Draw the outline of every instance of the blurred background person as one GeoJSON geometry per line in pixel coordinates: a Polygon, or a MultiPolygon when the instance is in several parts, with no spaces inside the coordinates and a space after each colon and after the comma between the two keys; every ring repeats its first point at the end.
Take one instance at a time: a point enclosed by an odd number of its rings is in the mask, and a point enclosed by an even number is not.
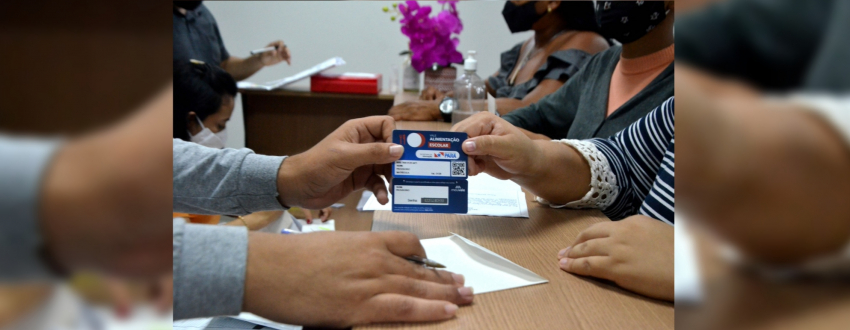
{"type": "MultiPolygon", "coordinates": [[[[187,61],[181,60],[174,61],[174,95],[173,138],[196,143],[212,148],[221,149],[225,147],[227,137],[226,133],[227,123],[232,116],[237,89],[235,80],[220,67],[192,59],[187,61]]],[[[228,225],[245,226],[250,230],[257,230],[265,227],[282,216],[283,211],[262,211],[239,217],[226,223],[228,225]]],[[[209,215],[174,213],[173,217],[181,217],[193,223],[216,224],[220,222],[221,215],[209,215]]],[[[303,216],[309,223],[313,220],[311,210],[293,210],[295,216],[303,216]]],[[[318,211],[318,218],[325,222],[330,218],[331,207],[318,211]]]]}
{"type": "Polygon", "coordinates": [[[276,48],[270,51],[254,54],[246,58],[232,56],[225,47],[215,19],[209,10],[199,1],[173,1],[173,59],[178,60],[196,59],[222,67],[238,81],[246,79],[264,67],[274,65],[283,61],[291,65],[291,54],[285,44],[279,40],[269,43],[264,47],[272,47],[276,48]]]}
{"type": "MultiPolygon", "coordinates": [[[[580,69],[588,57],[609,48],[608,42],[600,35],[592,1],[510,1],[505,3],[502,15],[511,32],[516,33],[530,30],[535,33],[526,41],[518,44],[501,54],[499,70],[485,81],[489,95],[496,96],[496,110],[502,115],[535,102],[558,89],[580,69]]],[[[429,87],[421,93],[419,101],[410,101],[397,105],[390,109],[389,114],[396,120],[440,120],[444,119],[438,107],[445,95],[433,87],[429,87]]]]}
{"type": "Polygon", "coordinates": [[[731,0],[695,9],[676,23],[677,57],[676,93],[680,109],[679,167],[678,179],[680,214],[692,219],[704,295],[692,308],[676,308],[676,327],[697,329],[752,328],[845,328],[850,314],[850,288],[845,284],[850,271],[850,138],[850,65],[846,62],[850,52],[850,1],[785,1],[731,0]]]}
{"type": "Polygon", "coordinates": [[[526,131],[535,139],[584,139],[596,137],[610,137],[644,116],[664,101],[673,95],[674,51],[673,27],[674,23],[674,1],[596,1],[596,13],[602,36],[616,40],[623,46],[616,46],[590,57],[584,67],[555,92],[543,98],[538,102],[512,112],[502,117],[508,122],[526,131]]]}

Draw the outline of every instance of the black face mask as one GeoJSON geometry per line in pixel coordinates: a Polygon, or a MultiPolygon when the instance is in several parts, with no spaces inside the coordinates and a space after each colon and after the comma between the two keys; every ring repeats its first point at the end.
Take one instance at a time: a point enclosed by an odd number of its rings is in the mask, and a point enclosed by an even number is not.
{"type": "Polygon", "coordinates": [[[615,39],[621,43],[626,44],[637,40],[645,35],[663,21],[666,17],[667,12],[662,1],[597,1],[596,6],[596,15],[601,28],[601,33],[604,37],[615,39]]]}
{"type": "Polygon", "coordinates": [[[202,1],[175,1],[172,3],[176,6],[190,11],[195,9],[201,5],[202,1]]]}
{"type": "Polygon", "coordinates": [[[535,2],[531,1],[519,6],[516,5],[508,1],[505,6],[502,12],[504,18],[511,32],[514,33],[530,30],[533,24],[541,18],[544,14],[538,14],[535,7],[535,2]]]}

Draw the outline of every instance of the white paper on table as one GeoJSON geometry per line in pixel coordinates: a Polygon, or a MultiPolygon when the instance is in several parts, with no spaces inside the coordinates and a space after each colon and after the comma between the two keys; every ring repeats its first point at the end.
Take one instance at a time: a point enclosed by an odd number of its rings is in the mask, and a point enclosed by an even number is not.
{"type": "Polygon", "coordinates": [[[298,81],[317,74],[332,68],[346,64],[344,60],[340,57],[334,57],[318,64],[308,69],[285,78],[260,84],[243,81],[237,82],[237,87],[241,89],[270,90],[276,89],[298,81]]]}
{"type": "Polygon", "coordinates": [[[452,236],[421,240],[422,245],[426,252],[428,258],[446,266],[445,270],[463,275],[465,279],[465,286],[472,287],[475,294],[497,291],[538,284],[547,283],[548,280],[477,244],[459,235],[452,233],[452,236]]]}
{"type": "Polygon", "coordinates": [[[678,213],[675,217],[674,240],[674,275],[674,296],[677,303],[699,303],[702,299],[702,293],[701,278],[697,262],[697,256],[693,240],[691,235],[687,230],[685,225],[686,221],[678,213]]]}
{"type": "MultiPolygon", "coordinates": [[[[469,187],[468,215],[480,215],[510,217],[521,217],[528,218],[528,208],[525,195],[520,186],[512,181],[508,180],[500,180],[484,173],[468,177],[469,187]]],[[[389,194],[390,202],[385,205],[380,205],[374,195],[369,198],[363,208],[363,211],[391,210],[392,195],[389,194]]]]}
{"type": "Polygon", "coordinates": [[[243,312],[236,316],[231,317],[231,318],[263,326],[269,328],[280,330],[301,330],[303,326],[298,326],[279,323],[260,317],[251,313],[243,312]]]}
{"type": "Polygon", "coordinates": [[[318,219],[314,219],[312,224],[307,224],[306,220],[300,219],[295,220],[300,224],[300,231],[303,233],[315,232],[328,231],[335,231],[335,220],[329,220],[323,223],[318,219]]]}

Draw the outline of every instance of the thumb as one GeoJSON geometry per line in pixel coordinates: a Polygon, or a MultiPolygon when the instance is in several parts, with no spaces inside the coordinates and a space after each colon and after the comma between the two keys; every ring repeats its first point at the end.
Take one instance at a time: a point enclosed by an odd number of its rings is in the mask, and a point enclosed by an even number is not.
{"type": "Polygon", "coordinates": [[[462,145],[463,151],[469,155],[487,155],[499,158],[506,158],[510,153],[512,146],[507,136],[487,135],[467,139],[462,145]]]}
{"type": "Polygon", "coordinates": [[[377,164],[385,164],[393,162],[401,158],[404,151],[404,147],[400,145],[392,143],[379,143],[369,143],[359,144],[353,143],[346,146],[347,150],[343,166],[353,168],[357,168],[361,166],[377,164]]]}

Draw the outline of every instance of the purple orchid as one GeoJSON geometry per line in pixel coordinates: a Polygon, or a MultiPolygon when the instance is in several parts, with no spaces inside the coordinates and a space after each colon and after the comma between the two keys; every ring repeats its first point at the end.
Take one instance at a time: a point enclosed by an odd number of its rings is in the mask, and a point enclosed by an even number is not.
{"type": "Polygon", "coordinates": [[[423,72],[435,63],[441,66],[447,66],[453,63],[463,63],[463,55],[456,50],[460,40],[455,36],[464,29],[456,8],[456,1],[437,1],[444,8],[434,17],[430,17],[431,11],[431,6],[422,6],[416,1],[407,1],[397,7],[404,18],[400,20],[401,26],[401,32],[410,39],[411,65],[419,72],[423,72]]]}

